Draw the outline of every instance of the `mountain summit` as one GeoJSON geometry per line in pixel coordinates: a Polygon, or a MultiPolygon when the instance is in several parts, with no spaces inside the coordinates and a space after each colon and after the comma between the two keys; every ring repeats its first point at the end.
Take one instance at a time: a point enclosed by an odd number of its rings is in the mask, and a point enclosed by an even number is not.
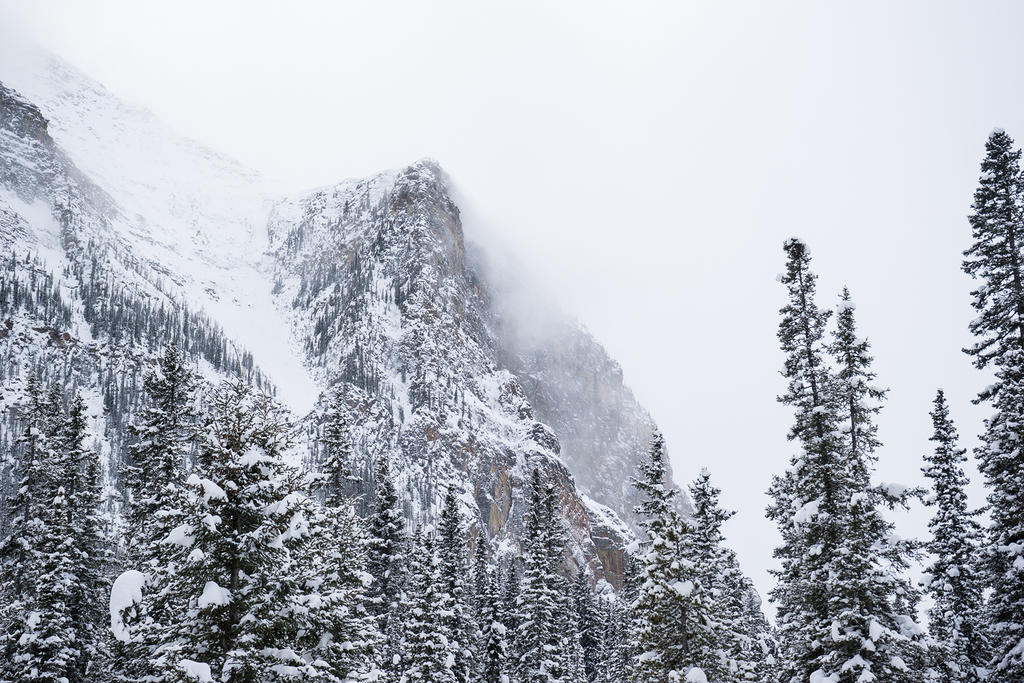
{"type": "MultiPolygon", "coordinates": [[[[0,354],[9,361],[0,399],[6,409],[18,399],[28,372],[44,367],[91,396],[91,429],[105,456],[108,481],[117,490],[125,422],[138,405],[141,372],[161,344],[179,340],[211,380],[240,371],[275,391],[292,412],[298,438],[292,457],[315,470],[321,460],[320,436],[331,399],[343,402],[359,478],[371,484],[377,458],[388,454],[410,518],[432,524],[446,492],[453,491],[476,532],[515,546],[521,533],[525,484],[532,468],[544,469],[557,483],[574,561],[617,583],[622,570],[622,550],[631,540],[633,492],[629,482],[655,425],[622,381],[621,369],[583,327],[561,317],[540,336],[518,335],[481,256],[466,239],[450,181],[437,163],[424,159],[406,168],[283,198],[259,175],[172,132],[145,110],[123,103],[98,84],[53,57],[39,57],[0,77],[0,234],[5,238],[3,284],[34,294],[0,313],[0,354]]],[[[0,422],[0,443],[10,443],[15,424],[0,422]]]]}

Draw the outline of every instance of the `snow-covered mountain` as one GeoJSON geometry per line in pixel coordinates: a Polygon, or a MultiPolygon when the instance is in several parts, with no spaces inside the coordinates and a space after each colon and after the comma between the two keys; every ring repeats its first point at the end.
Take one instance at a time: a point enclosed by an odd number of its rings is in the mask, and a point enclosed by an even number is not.
{"type": "Polygon", "coordinates": [[[522,518],[525,477],[534,466],[552,473],[559,486],[573,557],[614,582],[621,573],[622,547],[629,542],[634,495],[628,481],[655,425],[622,381],[621,370],[584,328],[566,317],[546,326],[544,335],[517,335],[482,256],[468,245],[450,183],[438,163],[429,161],[289,197],[281,197],[271,183],[223,156],[176,135],[146,110],[125,103],[68,65],[47,55],[11,55],[0,50],[0,322],[0,406],[9,417],[0,425],[0,449],[11,440],[16,418],[9,412],[29,371],[83,387],[92,400],[93,432],[108,458],[108,472],[114,492],[125,422],[137,405],[141,370],[162,344],[176,339],[199,361],[209,379],[239,371],[271,387],[293,412],[300,438],[295,457],[315,467],[326,389],[342,388],[352,417],[351,432],[367,477],[378,454],[388,451],[411,517],[431,520],[445,491],[455,489],[476,527],[507,543],[515,543],[522,518]]]}

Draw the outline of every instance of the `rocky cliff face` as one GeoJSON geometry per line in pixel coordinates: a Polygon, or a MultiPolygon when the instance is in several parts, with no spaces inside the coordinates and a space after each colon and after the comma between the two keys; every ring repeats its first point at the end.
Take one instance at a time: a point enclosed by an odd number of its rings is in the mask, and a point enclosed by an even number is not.
{"type": "MultiPolygon", "coordinates": [[[[648,448],[651,435],[656,427],[650,415],[637,401],[623,379],[621,368],[586,330],[569,319],[547,320],[544,337],[524,337],[501,327],[504,344],[502,352],[506,364],[519,379],[538,416],[558,434],[561,445],[561,458],[576,477],[579,487],[596,501],[612,509],[637,531],[633,508],[640,503],[640,498],[630,479],[648,448]]],[[[683,512],[689,512],[689,502],[684,497],[677,499],[683,512]]]]}
{"type": "Polygon", "coordinates": [[[429,522],[445,491],[453,487],[460,495],[471,518],[491,535],[515,543],[523,513],[526,475],[536,466],[558,481],[576,562],[586,562],[615,579],[622,563],[613,548],[624,544],[627,533],[613,513],[587,499],[563,459],[557,432],[538,418],[520,379],[506,364],[501,340],[488,324],[494,317],[487,282],[468,267],[460,215],[443,172],[434,162],[421,161],[403,170],[314,192],[279,204],[270,217],[271,255],[278,303],[290,311],[291,322],[324,385],[343,385],[359,423],[356,430],[366,470],[382,449],[393,453],[402,485],[414,511],[429,522]]]}
{"type": "Polygon", "coordinates": [[[351,418],[351,435],[367,478],[378,455],[389,453],[411,517],[430,523],[446,490],[456,490],[477,533],[484,531],[511,549],[518,541],[525,504],[524,484],[532,467],[548,472],[560,488],[573,563],[589,565],[614,583],[619,576],[633,498],[629,480],[654,425],[623,383],[620,369],[587,332],[567,319],[551,328],[547,337],[525,344],[514,333],[484,269],[468,254],[460,214],[442,169],[429,161],[274,202],[257,176],[189,142],[174,139],[146,112],[118,104],[102,87],[52,60],[40,74],[20,77],[41,104],[0,85],[0,233],[4,238],[5,278],[0,299],[15,285],[38,292],[30,306],[7,299],[0,352],[5,364],[0,402],[8,406],[31,369],[63,367],[58,379],[92,391],[96,438],[104,443],[113,485],[123,426],[138,400],[139,371],[157,347],[172,339],[183,341],[211,380],[241,368],[255,380],[271,383],[294,412],[302,444],[296,457],[315,467],[319,456],[317,439],[329,389],[343,391],[351,418]],[[124,140],[154,139],[148,159],[126,156],[110,138],[111,120],[124,140]],[[74,352],[78,365],[63,357],[74,352]]]}

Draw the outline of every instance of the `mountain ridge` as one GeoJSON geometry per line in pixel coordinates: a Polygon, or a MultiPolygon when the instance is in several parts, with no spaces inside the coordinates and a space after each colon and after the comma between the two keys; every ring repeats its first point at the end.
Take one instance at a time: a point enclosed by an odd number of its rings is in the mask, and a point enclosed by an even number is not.
{"type": "MultiPolygon", "coordinates": [[[[596,398],[578,412],[563,403],[583,405],[584,381],[557,389],[551,384],[580,370],[578,353],[545,354],[541,348],[516,348],[510,344],[485,273],[472,262],[447,176],[435,160],[420,160],[403,169],[347,181],[276,200],[259,195],[260,210],[267,209],[266,232],[260,235],[252,193],[242,197],[243,215],[224,224],[217,242],[209,237],[227,204],[206,208],[201,199],[212,188],[183,184],[161,198],[160,187],[143,203],[138,188],[117,188],[118,176],[99,171],[95,181],[61,145],[70,140],[84,158],[109,148],[109,141],[89,142],[86,138],[103,132],[74,130],[84,113],[109,110],[88,100],[114,97],[68,69],[59,73],[59,91],[46,96],[33,125],[15,125],[28,101],[4,91],[0,164],[2,183],[8,191],[25,181],[28,154],[7,140],[30,141],[56,119],[50,150],[69,159],[63,179],[82,196],[103,195],[107,212],[71,207],[76,227],[61,226],[62,242],[91,232],[119,248],[122,255],[103,265],[150,299],[170,309],[203,311],[214,330],[223,326],[224,348],[234,344],[251,369],[286,394],[306,437],[299,458],[316,467],[316,438],[327,389],[341,390],[357,412],[353,424],[365,470],[385,450],[399,454],[398,478],[412,503],[409,514],[430,518],[444,489],[459,487],[466,510],[490,535],[514,541],[520,521],[524,473],[535,465],[550,471],[560,484],[574,561],[616,582],[621,571],[621,549],[630,542],[630,468],[643,451],[653,423],[622,382],[621,370],[584,329],[566,320],[562,330],[595,366],[588,380],[596,398]],[[137,211],[147,202],[160,205],[148,218],[137,211]],[[558,433],[569,435],[565,452],[558,433]],[[255,344],[254,358],[242,348],[255,344]]],[[[1,226],[25,248],[39,229],[40,216],[0,196],[1,226]]],[[[171,166],[160,163],[160,151],[177,147],[161,143],[151,150],[160,177],[171,166]]],[[[109,457],[116,460],[119,436],[110,440],[109,457]]],[[[197,173],[206,183],[224,167],[197,173]]],[[[89,241],[87,257],[102,259],[89,241]]],[[[54,214],[56,189],[47,198],[54,214]]],[[[117,124],[130,129],[130,115],[117,124]]],[[[100,381],[81,375],[84,385],[100,381]]],[[[37,91],[48,81],[36,78],[37,91]]],[[[241,186],[256,182],[244,175],[241,186]]],[[[36,192],[45,183],[30,181],[36,192]]]]}

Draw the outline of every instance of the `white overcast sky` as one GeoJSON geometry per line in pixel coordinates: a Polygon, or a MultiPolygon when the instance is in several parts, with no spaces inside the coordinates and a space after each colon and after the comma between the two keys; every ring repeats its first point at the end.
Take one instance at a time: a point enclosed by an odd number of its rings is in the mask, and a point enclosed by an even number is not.
{"type": "MultiPolygon", "coordinates": [[[[970,282],[959,272],[960,252],[969,244],[968,212],[985,138],[996,125],[1024,139],[1024,4],[1007,2],[709,3],[167,2],[0,2],[0,22],[58,53],[122,97],[146,105],[174,128],[298,190],[434,157],[449,171],[469,208],[468,234],[498,233],[567,309],[579,316],[622,364],[627,381],[665,430],[679,482],[689,482],[705,464],[724,491],[724,504],[740,511],[726,530],[746,569],[765,590],[776,534],[763,515],[770,476],[787,466],[790,414],[773,400],[784,388],[775,336],[784,238],[795,234],[810,242],[824,303],[831,303],[844,282],[853,290],[862,331],[873,343],[881,383],[892,388],[881,424],[880,480],[914,482],[931,432],[927,414],[936,387],[945,386],[966,443],[973,443],[986,409],[969,405],[975,391],[986,383],[959,349],[968,343],[970,282]]],[[[903,526],[920,532],[926,515],[918,511],[903,526]]]]}

